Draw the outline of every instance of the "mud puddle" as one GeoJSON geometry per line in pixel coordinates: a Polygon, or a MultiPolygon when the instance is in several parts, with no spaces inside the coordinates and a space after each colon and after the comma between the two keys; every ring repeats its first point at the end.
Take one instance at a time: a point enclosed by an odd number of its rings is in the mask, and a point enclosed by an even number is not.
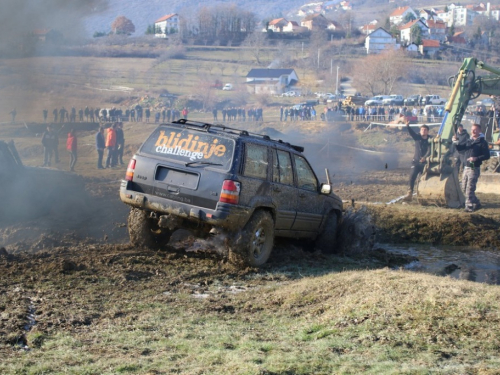
{"type": "Polygon", "coordinates": [[[379,244],[380,247],[393,254],[419,258],[403,266],[403,268],[408,270],[442,276],[449,276],[458,279],[490,284],[500,285],[500,251],[489,249],[478,249],[469,247],[453,246],[447,246],[443,245],[437,246],[412,244],[408,245],[379,244]]]}

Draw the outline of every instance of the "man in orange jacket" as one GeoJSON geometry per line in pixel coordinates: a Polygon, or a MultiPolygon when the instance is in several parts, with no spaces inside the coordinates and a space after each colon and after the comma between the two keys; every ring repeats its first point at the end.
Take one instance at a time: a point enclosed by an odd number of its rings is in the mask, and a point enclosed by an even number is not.
{"type": "Polygon", "coordinates": [[[107,133],[105,146],[108,151],[105,168],[107,168],[116,166],[116,159],[114,155],[116,150],[116,123],[109,128],[108,129],[107,133]]]}

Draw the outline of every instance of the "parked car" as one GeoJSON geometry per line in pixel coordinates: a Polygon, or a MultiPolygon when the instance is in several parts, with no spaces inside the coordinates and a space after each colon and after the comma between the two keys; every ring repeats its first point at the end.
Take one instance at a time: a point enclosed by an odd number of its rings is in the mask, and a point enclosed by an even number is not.
{"type": "Polygon", "coordinates": [[[389,98],[387,98],[382,101],[383,103],[383,105],[392,105],[401,106],[404,104],[404,100],[403,96],[399,95],[390,95],[389,98]]]}
{"type": "Polygon", "coordinates": [[[500,158],[500,151],[494,150],[490,150],[490,157],[493,157],[500,158]]]}
{"type": "Polygon", "coordinates": [[[404,101],[403,105],[408,106],[420,106],[424,104],[425,99],[420,95],[412,95],[407,98],[404,101]]]}
{"type": "Polygon", "coordinates": [[[285,97],[297,97],[301,95],[298,92],[294,91],[288,91],[284,93],[280,96],[285,97]]]}
{"type": "Polygon", "coordinates": [[[443,98],[442,98],[438,95],[426,95],[424,100],[425,104],[439,105],[443,105],[445,104],[447,100],[443,98]]]}
{"type": "Polygon", "coordinates": [[[233,85],[230,83],[226,83],[222,89],[222,90],[226,91],[230,91],[233,90],[233,85]]]}
{"type": "Polygon", "coordinates": [[[377,95],[379,96],[375,96],[366,101],[365,102],[365,106],[382,105],[383,105],[383,101],[384,99],[388,99],[390,97],[387,95],[377,95]]]}
{"type": "Polygon", "coordinates": [[[338,225],[342,216],[342,200],[334,194],[330,183],[320,183],[313,169],[303,154],[303,148],[270,137],[224,126],[190,121],[183,119],[158,126],[146,140],[129,162],[125,177],[120,186],[120,199],[131,207],[128,220],[130,242],[135,246],[157,246],[166,245],[173,231],[180,228],[192,230],[194,235],[205,236],[216,234],[224,235],[225,244],[229,251],[229,260],[235,264],[247,266],[261,266],[267,261],[272,250],[275,236],[308,239],[314,241],[315,247],[326,253],[335,251],[338,225]]]}

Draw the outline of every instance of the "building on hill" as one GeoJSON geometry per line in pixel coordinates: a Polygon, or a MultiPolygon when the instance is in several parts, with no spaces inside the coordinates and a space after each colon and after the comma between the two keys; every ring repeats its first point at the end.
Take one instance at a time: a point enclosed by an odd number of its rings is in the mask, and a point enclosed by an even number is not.
{"type": "Polygon", "coordinates": [[[394,25],[400,25],[409,14],[413,15],[414,19],[418,19],[419,18],[417,14],[412,8],[408,6],[403,6],[405,7],[399,7],[392,12],[389,17],[390,23],[394,25]]]}
{"type": "Polygon", "coordinates": [[[429,19],[426,23],[428,27],[429,34],[429,38],[435,40],[437,40],[442,42],[446,39],[447,31],[447,27],[445,22],[441,20],[437,20],[429,19]]]}
{"type": "Polygon", "coordinates": [[[460,32],[456,32],[453,36],[447,36],[445,42],[447,44],[452,44],[463,45],[467,44],[467,41],[465,37],[465,32],[461,31],[460,32]]]}
{"type": "Polygon", "coordinates": [[[271,94],[280,94],[289,90],[297,84],[299,80],[297,75],[294,69],[251,69],[246,77],[246,83],[249,92],[256,94],[262,93],[271,94]]]}
{"type": "Polygon", "coordinates": [[[437,14],[434,9],[423,9],[419,11],[418,17],[424,21],[433,20],[437,18],[437,14]]]}
{"type": "Polygon", "coordinates": [[[162,17],[155,21],[154,25],[155,29],[155,37],[166,38],[168,34],[179,33],[179,16],[176,14],[170,14],[162,17]]]}
{"type": "Polygon", "coordinates": [[[400,40],[402,44],[407,44],[411,43],[416,42],[412,37],[412,29],[415,27],[419,27],[421,31],[421,39],[429,39],[429,27],[420,19],[416,19],[418,20],[411,21],[400,27],[400,36],[401,34],[400,40]]]}
{"type": "Polygon", "coordinates": [[[284,18],[277,18],[279,19],[274,19],[269,22],[267,28],[267,30],[270,30],[274,32],[283,32],[285,27],[287,26],[289,22],[284,18]]]}
{"type": "Polygon", "coordinates": [[[36,29],[32,31],[33,36],[38,42],[47,43],[58,43],[62,41],[63,37],[61,33],[52,29],[48,28],[50,29],[36,29]]]}
{"type": "Polygon", "coordinates": [[[340,28],[339,24],[326,18],[326,17],[321,14],[313,14],[309,15],[302,19],[301,26],[306,27],[309,31],[324,30],[339,30],[340,28]]]}
{"type": "Polygon", "coordinates": [[[299,25],[296,21],[288,21],[287,25],[284,27],[283,28],[283,32],[286,33],[301,33],[307,31],[308,31],[308,29],[299,25]]]}
{"type": "Polygon", "coordinates": [[[378,21],[376,20],[374,20],[369,23],[362,26],[358,29],[362,34],[367,35],[368,35],[374,31],[379,27],[378,25],[378,21]]]}
{"type": "Polygon", "coordinates": [[[392,37],[392,35],[383,28],[379,27],[365,38],[365,47],[368,54],[377,54],[386,51],[398,49],[400,48],[400,44],[397,43],[396,38],[392,37]]]}
{"type": "Polygon", "coordinates": [[[456,27],[461,26],[469,26],[473,24],[474,18],[480,15],[475,11],[466,7],[452,5],[450,5],[446,21],[447,21],[447,26],[450,27],[453,25],[456,27]]]}
{"type": "Polygon", "coordinates": [[[432,57],[441,49],[441,45],[439,41],[438,40],[424,39],[423,38],[422,43],[419,47],[420,53],[425,56],[432,57]]]}

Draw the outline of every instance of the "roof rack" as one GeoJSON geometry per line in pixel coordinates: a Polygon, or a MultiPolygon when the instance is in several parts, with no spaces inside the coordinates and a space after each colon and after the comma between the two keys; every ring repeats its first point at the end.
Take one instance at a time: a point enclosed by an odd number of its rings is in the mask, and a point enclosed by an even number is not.
{"type": "Polygon", "coordinates": [[[304,147],[291,144],[280,139],[278,140],[272,139],[267,135],[247,131],[230,127],[220,124],[213,124],[196,121],[189,120],[185,119],[180,119],[171,122],[174,124],[179,124],[188,126],[195,127],[200,130],[203,130],[207,132],[212,128],[220,129],[231,133],[243,136],[250,136],[261,137],[265,140],[274,141],[284,145],[288,146],[297,151],[302,153],[304,151],[304,147]]]}

